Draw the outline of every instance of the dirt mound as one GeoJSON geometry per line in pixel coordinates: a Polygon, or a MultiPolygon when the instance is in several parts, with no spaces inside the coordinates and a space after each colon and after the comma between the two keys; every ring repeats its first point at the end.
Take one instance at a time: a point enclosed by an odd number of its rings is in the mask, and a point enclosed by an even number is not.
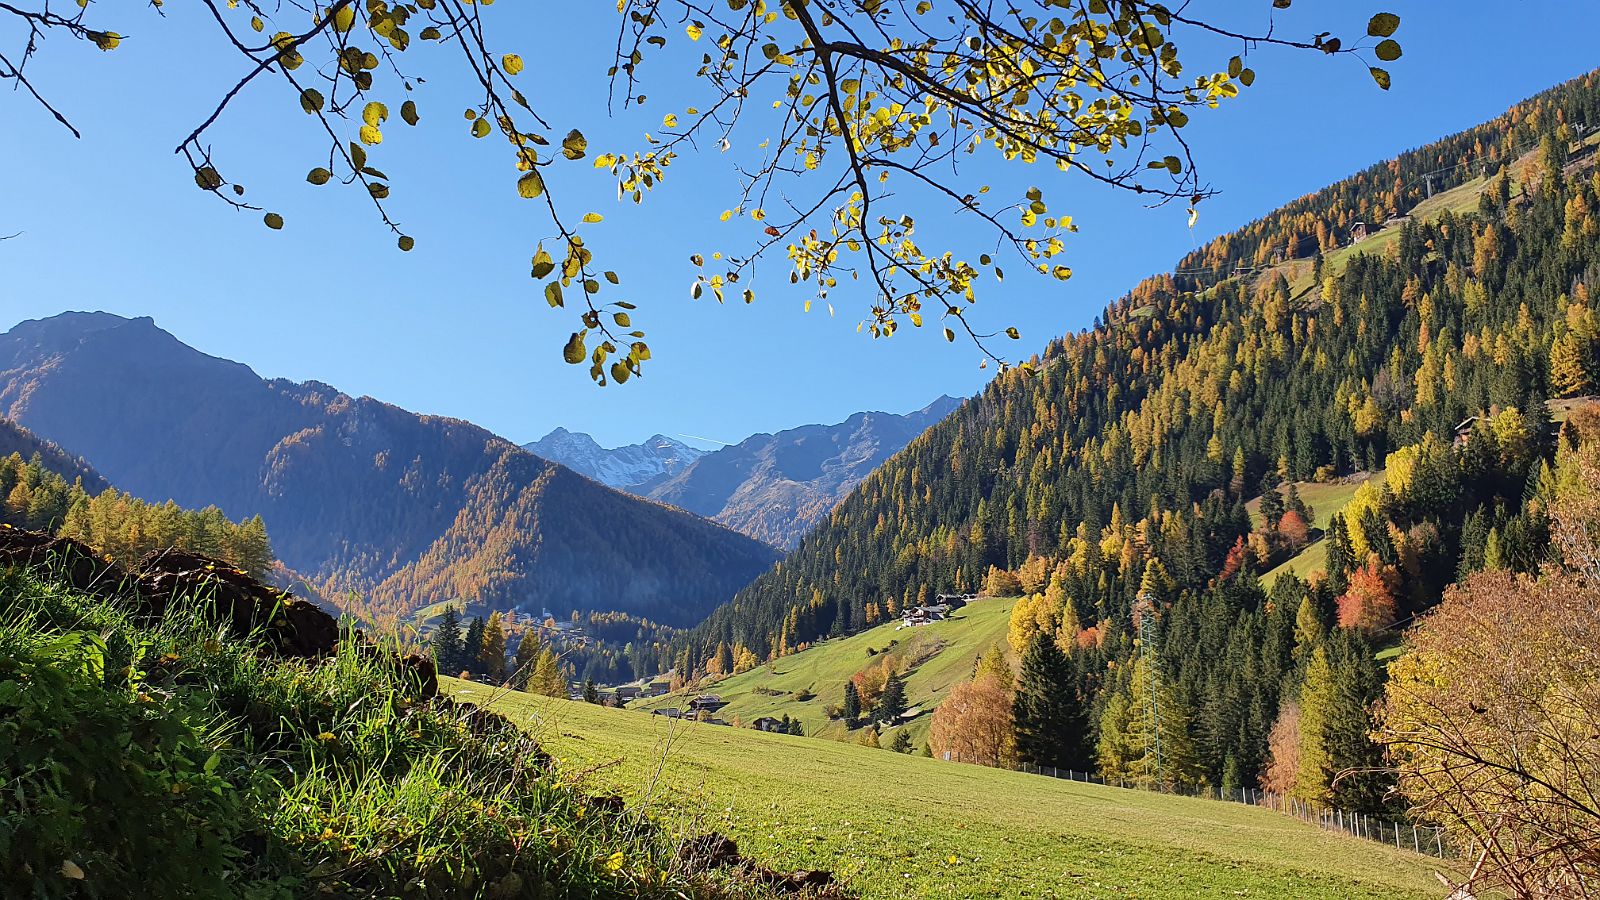
{"type": "Polygon", "coordinates": [[[137,564],[135,582],[141,602],[149,614],[161,616],[176,598],[197,597],[210,604],[217,619],[226,623],[237,636],[256,636],[272,653],[293,657],[317,657],[332,654],[339,639],[337,620],[313,605],[266,584],[222,560],[177,550],[165,550],[149,554],[137,564]]]}
{"type": "Polygon", "coordinates": [[[832,873],[822,870],[802,870],[786,873],[773,870],[741,856],[735,841],[724,835],[714,832],[690,839],[682,844],[678,851],[678,860],[692,872],[703,872],[715,869],[731,868],[773,888],[777,893],[801,895],[832,900],[849,896],[834,879],[832,873]]]}

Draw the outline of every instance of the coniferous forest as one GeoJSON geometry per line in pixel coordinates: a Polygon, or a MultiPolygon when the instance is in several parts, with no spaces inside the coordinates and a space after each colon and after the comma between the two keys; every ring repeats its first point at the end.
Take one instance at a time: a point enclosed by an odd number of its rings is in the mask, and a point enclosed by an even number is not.
{"type": "MultiPolygon", "coordinates": [[[[1600,76],[1593,74],[1526,101],[1493,122],[1379,165],[1216,241],[1112,304],[1094,329],[1052,342],[1028,371],[1008,372],[868,478],[792,555],[683,637],[663,664],[700,672],[724,645],[765,659],[883,622],[938,593],[1021,593],[1010,642],[1020,660],[1040,633],[1063,648],[1067,664],[1023,669],[1061,672],[1097,767],[1110,776],[1150,771],[1138,762],[1165,734],[1162,779],[1179,785],[1254,786],[1269,767],[1274,724],[1314,738],[1298,742],[1297,776],[1279,786],[1356,811],[1383,810],[1386,775],[1332,778],[1338,771],[1382,767],[1366,710],[1383,692],[1381,653],[1456,580],[1481,569],[1533,572],[1548,554],[1548,509],[1558,485],[1556,402],[1596,391],[1600,277],[1600,186],[1588,130],[1600,120],[1600,76]],[[1360,482],[1348,504],[1320,529],[1297,484],[1360,482]],[[1425,199],[1423,174],[1439,171],[1432,191],[1470,184],[1464,201],[1425,216],[1400,216],[1425,199]],[[1327,558],[1313,577],[1261,577],[1308,546],[1327,558]],[[1390,223],[1365,249],[1350,246],[1354,222],[1390,223]],[[1160,699],[1161,723],[1140,719],[1152,694],[1160,699]]],[[[1075,752],[1024,739],[1026,757],[1075,752]]]]}

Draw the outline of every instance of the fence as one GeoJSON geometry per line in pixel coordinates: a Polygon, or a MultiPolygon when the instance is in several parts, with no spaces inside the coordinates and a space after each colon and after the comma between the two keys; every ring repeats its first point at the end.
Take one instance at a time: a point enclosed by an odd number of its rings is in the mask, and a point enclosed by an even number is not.
{"type": "MultiPolygon", "coordinates": [[[[1389,844],[1396,848],[1441,858],[1456,858],[1463,855],[1446,840],[1440,827],[1382,820],[1366,814],[1348,812],[1253,788],[1243,788],[1225,792],[1215,788],[1187,791],[1165,790],[1117,779],[1107,780],[1092,773],[1037,766],[1021,763],[1014,770],[1029,774],[1127,789],[1156,790],[1165,793],[1257,806],[1292,816],[1328,830],[1338,831],[1351,836],[1389,844]]],[[[941,756],[947,761],[960,761],[959,755],[947,752],[941,756]]]]}

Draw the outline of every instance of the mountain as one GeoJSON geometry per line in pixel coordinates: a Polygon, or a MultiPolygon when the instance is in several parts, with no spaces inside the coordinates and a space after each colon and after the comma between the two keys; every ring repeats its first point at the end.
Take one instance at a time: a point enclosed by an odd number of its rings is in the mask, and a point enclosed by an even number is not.
{"type": "Polygon", "coordinates": [[[602,448],[589,434],[572,432],[558,427],[539,440],[523,445],[524,449],[611,487],[641,495],[640,485],[649,485],[677,474],[705,452],[658,433],[644,442],[611,449],[602,448]]]}
{"type": "Polygon", "coordinates": [[[104,313],[70,313],[22,323],[0,337],[0,413],[89,458],[113,483],[137,496],[198,508],[215,503],[233,518],[263,516],[281,562],[308,578],[319,592],[367,615],[403,615],[436,600],[459,599],[498,608],[617,610],[672,624],[690,624],[775,561],[773,549],[715,523],[611,490],[462,420],[413,413],[368,397],[353,398],[324,383],[264,380],[242,364],[202,354],[143,318],[128,319],[104,313]]]}
{"type": "Polygon", "coordinates": [[[16,454],[26,462],[37,456],[44,469],[57,475],[69,483],[80,480],[84,490],[92,494],[105,490],[110,485],[87,461],[40,437],[12,420],[0,416],[0,459],[16,454]]]}
{"type": "MultiPolygon", "coordinates": [[[[784,560],[681,639],[671,660],[681,671],[719,669],[722,657],[772,659],[827,637],[868,628],[940,592],[1024,595],[1029,607],[1012,619],[1011,652],[1032,654],[1036,635],[1069,653],[1049,691],[1081,699],[1089,724],[1068,738],[1110,778],[1148,772],[1149,748],[1133,717],[1159,700],[1167,784],[1255,784],[1268,755],[1268,736],[1283,701],[1339,705],[1342,732],[1314,735],[1328,771],[1378,772],[1384,756],[1366,737],[1384,674],[1372,661],[1411,617],[1432,608],[1451,581],[1483,568],[1533,572],[1549,552],[1549,508],[1580,475],[1569,464],[1574,437],[1551,420],[1549,399],[1592,396],[1600,387],[1600,73],[1593,73],[1521,103],[1496,120],[1380,163],[1193,251],[1170,274],[1148,279],[1108,306],[1094,328],[1049,342],[1031,372],[1008,371],[865,479],[784,560]],[[1324,529],[1295,492],[1279,498],[1279,485],[1362,481],[1324,529]],[[1309,581],[1286,575],[1264,585],[1258,576],[1320,537],[1326,573],[1309,581]],[[1258,495],[1273,511],[1253,521],[1246,504],[1258,495]]],[[[1387,788],[1378,774],[1296,787],[1347,811],[1382,812],[1387,788]]],[[[840,697],[841,685],[816,685],[818,696],[840,697]]]]}
{"type": "Polygon", "coordinates": [[[958,406],[960,402],[945,395],[912,414],[898,415],[881,412],[861,412],[836,425],[807,425],[770,434],[760,434],[704,454],[680,471],[639,492],[643,495],[705,516],[774,546],[792,549],[815,523],[824,517],[861,479],[958,406]]]}

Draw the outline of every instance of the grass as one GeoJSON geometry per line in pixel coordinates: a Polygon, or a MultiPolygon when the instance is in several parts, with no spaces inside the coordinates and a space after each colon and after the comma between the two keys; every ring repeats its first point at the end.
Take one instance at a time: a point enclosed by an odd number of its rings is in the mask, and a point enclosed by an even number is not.
{"type": "MultiPolygon", "coordinates": [[[[1333,515],[1341,511],[1348,503],[1362,483],[1375,477],[1381,482],[1385,475],[1382,469],[1375,474],[1364,477],[1325,483],[1311,482],[1297,482],[1295,486],[1302,500],[1313,509],[1313,521],[1306,524],[1315,529],[1326,529],[1333,515]]],[[[1257,497],[1247,502],[1246,508],[1251,518],[1252,525],[1259,528],[1262,522],[1259,510],[1261,498],[1257,497]]]]}
{"type": "MultiPolygon", "coordinates": [[[[1311,525],[1315,530],[1327,529],[1333,515],[1343,510],[1363,483],[1374,478],[1381,481],[1387,476],[1383,469],[1365,478],[1324,483],[1298,482],[1296,487],[1302,499],[1311,506],[1314,514],[1311,525]]],[[[1321,538],[1302,548],[1300,553],[1281,563],[1263,575],[1262,582],[1269,586],[1282,574],[1291,573],[1302,579],[1308,579],[1313,573],[1326,571],[1326,544],[1321,538]]],[[[1253,525],[1259,528],[1262,521],[1259,511],[1260,497],[1247,502],[1247,508],[1253,525]]]]}
{"type": "Polygon", "coordinates": [[[134,616],[122,599],[79,595],[45,576],[0,568],[0,786],[0,897],[230,897],[273,900],[322,895],[351,898],[527,896],[621,900],[642,896],[713,898],[773,896],[771,889],[729,873],[703,874],[684,867],[669,836],[636,815],[592,799],[582,781],[550,767],[538,746],[511,723],[447,701],[430,701],[396,662],[393,647],[373,647],[348,634],[331,657],[313,660],[273,659],[252,641],[219,631],[204,597],[179,598],[156,620],[134,616]]]}
{"type": "Polygon", "coordinates": [[[918,748],[925,742],[931,710],[956,683],[970,677],[977,658],[994,643],[1005,641],[1014,599],[986,598],[971,602],[944,621],[896,631],[897,621],[852,636],[825,641],[803,651],[695,691],[633,702],[629,709],[681,708],[696,693],[714,693],[730,703],[717,716],[749,723],[762,716],[789,717],[800,720],[807,736],[845,737],[844,725],[826,719],[824,707],[842,703],[844,684],[853,674],[878,660],[867,651],[883,651],[895,642],[912,654],[937,649],[937,654],[912,669],[906,680],[907,704],[922,707],[926,713],[904,726],[918,748]],[[816,695],[805,702],[796,698],[803,689],[816,695]]]}
{"type": "MultiPolygon", "coordinates": [[[[1435,897],[1439,889],[1429,874],[1437,861],[1374,843],[1337,835],[1275,813],[1243,805],[1113,788],[947,762],[840,743],[703,724],[523,694],[502,693],[491,706],[535,734],[566,768],[587,770],[590,778],[652,808],[659,819],[686,830],[719,829],[768,862],[783,868],[824,868],[841,875],[863,898],[1138,898],[1253,897],[1349,900],[1435,897]]],[[[484,686],[448,680],[446,688],[480,699],[484,686]]]]}

